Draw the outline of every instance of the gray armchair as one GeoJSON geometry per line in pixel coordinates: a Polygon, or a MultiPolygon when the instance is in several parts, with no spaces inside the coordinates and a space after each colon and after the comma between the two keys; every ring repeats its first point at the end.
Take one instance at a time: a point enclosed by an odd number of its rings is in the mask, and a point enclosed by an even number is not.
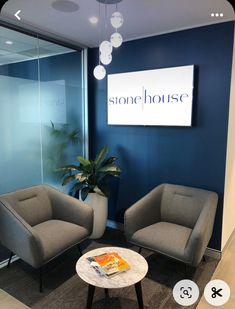
{"type": "Polygon", "coordinates": [[[152,250],[178,260],[195,267],[199,264],[204,254],[212,234],[218,199],[217,193],[200,189],[183,186],[168,184],[162,184],[154,189],[128,209],[126,210],[124,218],[124,227],[127,240],[136,245],[142,247],[152,250]]]}
{"type": "MultiPolygon", "coordinates": [[[[81,201],[56,190],[49,186],[43,185],[36,186],[6,194],[0,196],[0,242],[7,248],[33,267],[41,270],[42,266],[71,247],[80,243],[88,237],[92,233],[93,223],[93,212],[92,208],[81,201]]],[[[42,289],[42,282],[40,279],[40,292],[42,289]]]]}

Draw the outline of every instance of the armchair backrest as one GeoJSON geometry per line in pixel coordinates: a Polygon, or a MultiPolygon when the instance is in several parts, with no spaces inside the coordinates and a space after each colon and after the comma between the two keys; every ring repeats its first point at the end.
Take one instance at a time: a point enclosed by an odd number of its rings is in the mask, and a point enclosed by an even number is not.
{"type": "Polygon", "coordinates": [[[198,218],[206,202],[214,192],[209,191],[201,189],[193,188],[179,185],[165,184],[162,195],[161,204],[161,220],[164,221],[181,225],[192,229],[195,225],[198,218]]]}
{"type": "Polygon", "coordinates": [[[36,186],[1,195],[0,198],[1,203],[14,209],[29,225],[33,226],[48,220],[52,219],[52,209],[50,201],[47,192],[43,186],[44,185],[36,186]]]}

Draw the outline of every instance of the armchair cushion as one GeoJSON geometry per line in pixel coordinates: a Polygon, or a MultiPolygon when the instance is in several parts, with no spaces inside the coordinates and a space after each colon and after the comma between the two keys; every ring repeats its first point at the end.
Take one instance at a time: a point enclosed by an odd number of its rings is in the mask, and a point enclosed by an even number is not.
{"type": "Polygon", "coordinates": [[[89,235],[89,231],[82,227],[72,223],[59,220],[51,220],[40,223],[33,228],[37,234],[39,241],[41,244],[42,252],[42,256],[44,264],[51,259],[65,251],[71,247],[75,244],[80,242],[84,239],[89,235]]]}
{"type": "Polygon", "coordinates": [[[192,231],[192,229],[182,226],[171,223],[165,222],[158,222],[160,223],[153,224],[149,226],[139,230],[133,234],[132,238],[132,242],[158,252],[180,260],[184,260],[184,252],[187,242],[192,231]]]}

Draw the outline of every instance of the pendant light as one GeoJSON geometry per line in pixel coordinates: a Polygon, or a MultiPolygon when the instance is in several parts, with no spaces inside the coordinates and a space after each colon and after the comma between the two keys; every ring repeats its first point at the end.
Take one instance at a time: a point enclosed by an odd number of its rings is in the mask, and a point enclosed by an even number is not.
{"type": "MultiPolygon", "coordinates": [[[[105,39],[101,42],[100,37],[101,39],[101,33],[99,36],[99,63],[94,69],[93,73],[96,79],[100,80],[104,78],[106,75],[106,70],[104,66],[110,64],[112,60],[112,54],[113,48],[117,48],[121,46],[123,39],[121,35],[121,34],[116,30],[122,26],[124,21],[123,16],[118,10],[117,5],[117,3],[121,2],[123,0],[96,0],[99,4],[99,22],[100,20],[100,4],[104,4],[105,14],[105,21],[104,19],[105,27],[105,35],[104,33],[105,39]],[[116,4],[116,8],[115,12],[111,15],[110,21],[111,25],[115,28],[115,32],[111,35],[110,40],[111,41],[107,40],[107,5],[109,5],[110,4],[116,4]]],[[[101,24],[100,26],[100,33],[101,31],[101,24]]]]}

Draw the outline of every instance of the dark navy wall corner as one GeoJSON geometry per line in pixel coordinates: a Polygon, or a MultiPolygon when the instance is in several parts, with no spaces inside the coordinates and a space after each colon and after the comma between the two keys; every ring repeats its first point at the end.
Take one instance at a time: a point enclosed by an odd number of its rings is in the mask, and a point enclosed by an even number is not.
{"type": "Polygon", "coordinates": [[[126,42],[118,49],[113,52],[113,61],[107,68],[108,73],[114,73],[179,66],[195,64],[196,68],[194,105],[193,112],[193,126],[185,128],[179,127],[107,126],[107,110],[106,106],[107,80],[98,81],[93,78],[93,70],[98,61],[98,49],[90,49],[88,53],[89,67],[89,112],[90,154],[92,158],[103,145],[108,145],[110,149],[110,154],[119,157],[119,162],[123,172],[120,180],[113,183],[113,193],[109,206],[109,218],[116,221],[122,221],[124,211],[159,183],[172,183],[202,188],[217,192],[219,196],[219,201],[214,230],[209,246],[220,251],[221,245],[221,235],[225,170],[226,151],[229,101],[233,43],[234,22],[227,22],[138,40],[126,42]]]}

